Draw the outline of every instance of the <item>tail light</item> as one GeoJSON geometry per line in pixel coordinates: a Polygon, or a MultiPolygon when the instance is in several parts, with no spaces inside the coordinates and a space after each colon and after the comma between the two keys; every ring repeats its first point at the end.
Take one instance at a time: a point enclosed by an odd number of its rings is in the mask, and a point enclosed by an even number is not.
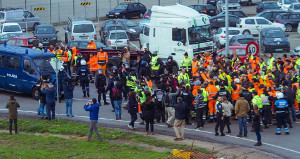
{"type": "Polygon", "coordinates": [[[221,38],[226,38],[226,36],[221,36],[221,38]]]}
{"type": "Polygon", "coordinates": [[[145,18],[149,18],[150,17],[147,13],[147,15],[145,15],[145,18]]]}
{"type": "Polygon", "coordinates": [[[129,44],[129,40],[127,40],[127,44],[129,44]]]}
{"type": "Polygon", "coordinates": [[[242,28],[242,25],[240,25],[240,28],[242,28]]]}
{"type": "Polygon", "coordinates": [[[94,40],[97,40],[97,35],[95,33],[94,38],[94,40]]]}
{"type": "Polygon", "coordinates": [[[278,20],[276,20],[276,23],[280,23],[280,21],[278,20]]]}
{"type": "Polygon", "coordinates": [[[108,41],[108,45],[111,45],[111,41],[108,41]]]}
{"type": "Polygon", "coordinates": [[[72,36],[72,40],[74,40],[74,36],[72,36]]]}
{"type": "Polygon", "coordinates": [[[203,12],[206,14],[209,12],[206,10],[203,12]]]}
{"type": "Polygon", "coordinates": [[[108,32],[106,32],[105,33],[108,37],[108,32]]]}
{"type": "Polygon", "coordinates": [[[7,22],[5,21],[3,22],[0,23],[3,24],[7,22]]]}

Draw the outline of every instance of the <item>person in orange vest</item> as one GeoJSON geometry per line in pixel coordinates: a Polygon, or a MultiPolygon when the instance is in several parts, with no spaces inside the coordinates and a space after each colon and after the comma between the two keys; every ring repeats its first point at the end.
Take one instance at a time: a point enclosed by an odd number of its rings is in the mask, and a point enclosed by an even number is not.
{"type": "Polygon", "coordinates": [[[98,68],[99,70],[98,60],[97,56],[93,54],[90,54],[90,57],[89,62],[86,63],[89,65],[89,69],[91,73],[90,79],[92,82],[92,84],[97,74],[98,68]]]}
{"type": "Polygon", "coordinates": [[[208,93],[208,106],[210,118],[209,122],[211,122],[212,124],[214,117],[214,116],[216,113],[216,108],[215,110],[216,103],[216,99],[214,99],[214,97],[218,91],[217,87],[214,85],[213,81],[210,81],[207,87],[206,86],[206,90],[208,93]]]}
{"type": "Polygon", "coordinates": [[[207,67],[209,65],[209,61],[212,59],[209,52],[205,52],[204,62],[204,66],[207,67]]]}
{"type": "Polygon", "coordinates": [[[239,95],[241,91],[240,79],[238,78],[234,79],[234,80],[231,85],[232,89],[232,99],[234,104],[233,104],[234,106],[239,97],[239,95]]]}
{"type": "Polygon", "coordinates": [[[67,64],[69,57],[68,56],[68,52],[66,51],[62,51],[61,61],[62,61],[66,64],[67,64]]]}
{"type": "Polygon", "coordinates": [[[52,43],[49,48],[46,50],[49,52],[53,52],[51,53],[55,54],[55,49],[52,43]]]}
{"type": "Polygon", "coordinates": [[[152,88],[152,82],[150,78],[151,77],[146,77],[144,78],[147,85],[151,90],[152,88]]]}
{"type": "Polygon", "coordinates": [[[92,40],[90,40],[88,45],[87,48],[88,49],[97,49],[97,48],[94,41],[92,40]]]}
{"type": "Polygon", "coordinates": [[[98,62],[99,66],[99,70],[101,68],[103,71],[105,76],[106,72],[106,65],[108,61],[108,56],[106,52],[104,52],[102,46],[99,50],[99,52],[97,54],[98,62]]]}
{"type": "Polygon", "coordinates": [[[194,56],[192,63],[192,76],[195,77],[199,76],[198,70],[199,66],[199,62],[197,56],[194,56]]]}

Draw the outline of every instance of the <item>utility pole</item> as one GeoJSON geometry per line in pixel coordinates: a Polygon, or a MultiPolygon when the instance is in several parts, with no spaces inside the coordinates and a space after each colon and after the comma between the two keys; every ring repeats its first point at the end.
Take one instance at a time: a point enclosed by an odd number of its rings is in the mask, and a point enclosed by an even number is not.
{"type": "Polygon", "coordinates": [[[50,1],[50,22],[51,24],[52,18],[51,14],[52,12],[51,0],[50,1]]]}
{"type": "Polygon", "coordinates": [[[75,5],[74,0],[73,1],[73,18],[75,18],[75,5]]]}
{"type": "Polygon", "coordinates": [[[2,0],[0,0],[0,8],[2,8],[2,0]]]}
{"type": "Polygon", "coordinates": [[[226,34],[226,41],[225,46],[226,54],[230,53],[229,52],[229,20],[228,5],[228,0],[225,0],[226,9],[225,12],[225,20],[226,34]]]}
{"type": "Polygon", "coordinates": [[[25,11],[27,8],[27,0],[25,0],[25,11]]]}

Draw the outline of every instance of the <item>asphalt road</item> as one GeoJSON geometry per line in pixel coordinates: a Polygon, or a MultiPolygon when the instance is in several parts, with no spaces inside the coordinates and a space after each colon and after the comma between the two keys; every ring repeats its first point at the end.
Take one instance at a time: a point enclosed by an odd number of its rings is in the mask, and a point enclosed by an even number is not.
{"type": "MultiPolygon", "coordinates": [[[[254,147],[256,140],[255,133],[248,131],[248,137],[246,138],[239,138],[235,136],[238,134],[238,125],[236,121],[231,121],[232,134],[228,134],[224,137],[214,137],[214,128],[215,124],[207,123],[206,122],[205,127],[200,130],[195,130],[196,125],[192,125],[186,126],[185,131],[185,137],[189,138],[228,144],[235,146],[243,147],[251,149],[255,149],[259,152],[266,153],[276,158],[292,158],[297,159],[300,153],[300,149],[299,145],[300,139],[300,122],[293,122],[294,128],[290,129],[291,134],[278,136],[275,135],[276,127],[272,125],[270,129],[265,129],[262,134],[262,138],[263,146],[259,147],[254,147]]],[[[130,120],[130,116],[127,111],[123,109],[122,116],[122,120],[115,121],[115,114],[111,111],[112,109],[111,105],[101,106],[100,110],[99,121],[101,126],[115,127],[122,128],[126,129],[128,124],[130,120]]],[[[77,86],[74,92],[73,108],[74,120],[89,121],[89,116],[88,112],[84,111],[83,107],[86,102],[97,96],[94,85],[90,83],[91,91],[91,98],[83,98],[82,96],[81,87],[77,86]]],[[[37,113],[38,101],[33,99],[28,95],[21,94],[17,94],[16,99],[20,102],[21,106],[19,113],[24,114],[29,114],[34,115],[37,113]]],[[[173,128],[167,128],[165,124],[161,123],[156,123],[154,128],[156,133],[173,136],[175,137],[175,134],[173,128]]],[[[0,91],[0,113],[7,112],[5,108],[5,103],[8,101],[10,93],[2,91],[0,91]]],[[[56,106],[56,113],[60,113],[60,118],[67,118],[65,115],[65,105],[64,101],[58,105],[60,106],[56,106]]],[[[144,126],[137,124],[142,120],[138,119],[136,123],[137,127],[137,131],[145,131],[144,126]]],[[[250,126],[248,123],[248,130],[250,130],[250,126]]],[[[123,100],[123,105],[127,104],[123,100]]],[[[225,127],[225,133],[227,130],[225,127]]],[[[109,98],[107,98],[109,103],[109,98]]]]}

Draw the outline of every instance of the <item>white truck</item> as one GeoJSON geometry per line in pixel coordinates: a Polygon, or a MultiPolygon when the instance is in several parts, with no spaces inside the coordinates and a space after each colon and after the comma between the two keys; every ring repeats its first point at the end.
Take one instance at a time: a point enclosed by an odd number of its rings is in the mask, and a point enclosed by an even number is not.
{"type": "Polygon", "coordinates": [[[175,5],[169,6],[152,6],[152,12],[151,19],[149,25],[145,25],[142,33],[143,39],[148,36],[149,40],[141,40],[149,43],[141,43],[143,47],[147,47],[151,52],[158,51],[158,55],[161,59],[165,59],[169,56],[173,56],[173,58],[177,63],[177,69],[178,69],[184,56],[184,54],[186,51],[191,59],[194,55],[198,55],[199,53],[209,51],[210,53],[213,49],[213,39],[212,37],[209,19],[207,15],[199,13],[193,9],[179,4],[175,5]],[[150,32],[146,31],[147,35],[144,35],[146,27],[150,27],[149,31],[150,32]]]}

